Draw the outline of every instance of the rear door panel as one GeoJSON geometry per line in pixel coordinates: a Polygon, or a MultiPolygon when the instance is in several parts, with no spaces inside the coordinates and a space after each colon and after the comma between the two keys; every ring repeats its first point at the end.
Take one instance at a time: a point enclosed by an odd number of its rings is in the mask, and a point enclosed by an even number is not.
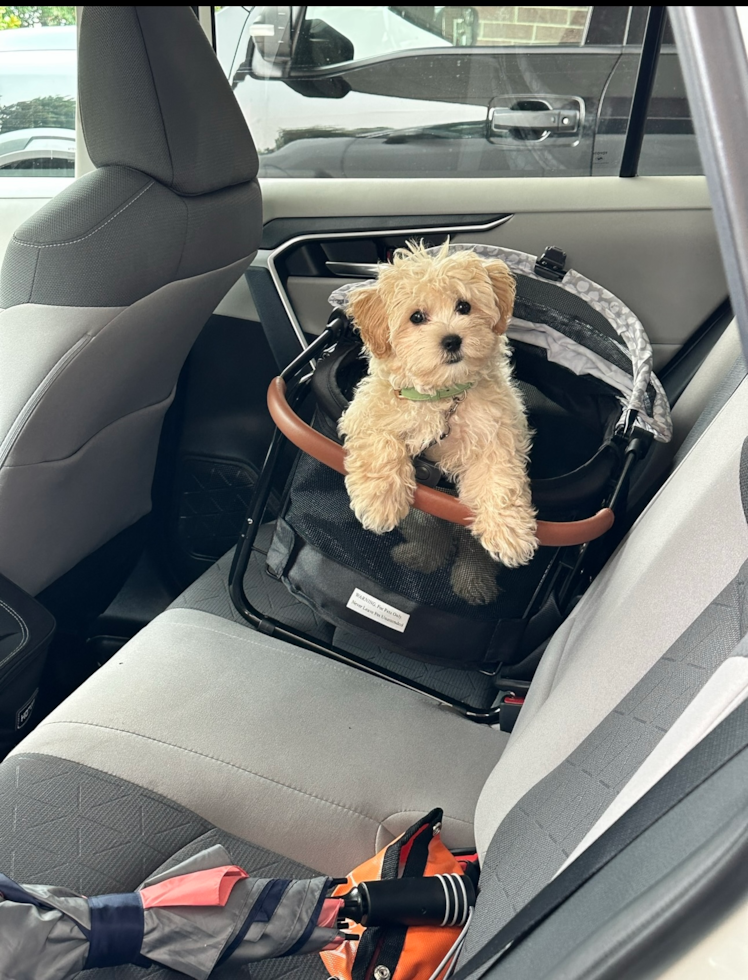
{"type": "MultiPolygon", "coordinates": [[[[392,237],[393,229],[385,227],[376,235],[376,213],[386,210],[388,218],[401,214],[401,237],[410,232],[434,237],[432,214],[444,217],[453,207],[461,227],[471,213],[484,225],[489,203],[495,216],[510,215],[510,219],[487,230],[451,232],[453,241],[499,244],[538,254],[551,243],[567,251],[568,264],[614,292],[639,315],[651,338],[658,366],[662,366],[726,297],[727,291],[704,177],[619,179],[593,178],[523,180],[491,179],[480,180],[263,181],[266,221],[284,220],[287,242],[258,256],[257,265],[267,265],[268,255],[289,250],[288,242],[304,236],[303,227],[324,227],[313,234],[334,233],[336,220],[340,223],[336,241],[338,251],[347,242],[359,252],[362,241],[392,237]],[[371,233],[347,230],[347,217],[365,218],[371,233]],[[419,209],[425,224],[418,225],[419,209]]],[[[319,333],[330,311],[325,298],[341,281],[318,267],[303,275],[293,269],[284,282],[288,299],[304,332],[319,333]]]]}

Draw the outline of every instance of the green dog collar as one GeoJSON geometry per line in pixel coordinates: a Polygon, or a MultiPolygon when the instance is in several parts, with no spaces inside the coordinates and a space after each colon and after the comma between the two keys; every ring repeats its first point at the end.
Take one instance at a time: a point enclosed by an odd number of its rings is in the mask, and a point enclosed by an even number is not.
{"type": "Polygon", "coordinates": [[[412,387],[399,389],[397,393],[399,397],[409,400],[418,401],[431,402],[455,398],[467,391],[473,386],[473,382],[466,382],[442,389],[438,389],[435,393],[429,394],[422,393],[412,387]]]}

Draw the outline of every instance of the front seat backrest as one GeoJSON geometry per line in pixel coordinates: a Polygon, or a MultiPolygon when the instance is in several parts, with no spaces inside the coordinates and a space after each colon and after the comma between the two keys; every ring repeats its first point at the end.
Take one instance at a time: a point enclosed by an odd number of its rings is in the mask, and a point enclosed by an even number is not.
{"type": "Polygon", "coordinates": [[[197,335],[223,296],[251,262],[261,235],[261,196],[256,177],[259,162],[247,125],[205,35],[189,6],[84,7],[79,40],[79,101],[86,146],[97,169],[76,181],[14,232],[0,274],[0,571],[34,595],[150,509],[152,478],[163,417],[172,400],[180,369],[197,335]]]}

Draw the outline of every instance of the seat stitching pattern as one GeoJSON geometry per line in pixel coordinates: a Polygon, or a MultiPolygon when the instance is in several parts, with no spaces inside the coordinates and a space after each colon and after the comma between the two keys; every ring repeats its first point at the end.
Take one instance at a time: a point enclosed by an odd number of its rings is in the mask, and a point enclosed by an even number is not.
{"type": "MultiPolygon", "coordinates": [[[[317,801],[335,807],[381,826],[384,821],[401,814],[424,812],[424,805],[407,805],[404,809],[379,817],[368,814],[341,803],[309,792],[298,787],[221,758],[188,747],[167,742],[149,735],[121,728],[116,728],[98,723],[64,719],[59,721],[45,721],[42,725],[46,728],[53,725],[89,727],[142,739],[159,745],[218,763],[317,801]]],[[[472,822],[446,813],[448,818],[472,827],[472,822]]],[[[116,772],[108,775],[117,776],[116,772]]]]}
{"type": "Polygon", "coordinates": [[[224,759],[183,746],[169,743],[155,737],[126,729],[112,727],[92,722],[85,722],[73,720],[44,721],[44,728],[48,728],[54,725],[87,727],[134,737],[181,752],[217,763],[255,777],[322,803],[332,806],[372,822],[379,823],[379,818],[368,815],[338,802],[321,797],[299,788],[224,759]]]}
{"type": "Polygon", "coordinates": [[[156,867],[187,839],[205,832],[210,824],[179,805],[119,779],[113,787],[107,774],[64,760],[54,758],[45,763],[40,756],[20,755],[3,764],[0,803],[0,824],[2,831],[0,862],[2,869],[14,877],[20,873],[26,881],[44,882],[54,878],[56,883],[82,891],[82,876],[89,876],[86,887],[107,891],[130,891],[142,878],[138,867],[144,862],[156,867]],[[140,799],[136,801],[132,793],[140,790],[140,799]]]}
{"type": "MultiPolygon", "coordinates": [[[[37,246],[37,249],[34,262],[34,268],[29,289],[28,302],[31,303],[33,298],[40,257],[40,253],[37,246]]],[[[19,245],[24,243],[18,242],[19,245]]]]}
{"type": "Polygon", "coordinates": [[[101,224],[92,231],[81,237],[63,242],[57,243],[39,244],[24,242],[18,239],[14,235],[13,242],[21,246],[39,249],[45,248],[64,247],[82,242],[93,236],[118,217],[141,197],[154,185],[155,181],[152,180],[128,202],[101,224]]]}
{"type": "MultiPolygon", "coordinates": [[[[407,816],[413,813],[423,813],[423,808],[417,807],[413,807],[393,812],[383,819],[386,820],[390,820],[400,816],[407,816]]],[[[471,828],[473,827],[473,821],[457,817],[445,811],[444,818],[462,824],[471,828]]]]}
{"type": "Polygon", "coordinates": [[[115,419],[92,434],[76,449],[67,456],[57,457],[26,463],[6,464],[6,468],[10,470],[22,470],[26,468],[44,466],[50,464],[64,463],[78,455],[100,436],[121,423],[129,421],[138,415],[152,411],[161,407],[166,411],[174,396],[176,388],[172,388],[169,394],[161,400],[145,405],[115,419]]]}
{"type": "Polygon", "coordinates": [[[4,465],[13,450],[20,435],[37,408],[43,397],[69,365],[92,339],[91,334],[85,334],[76,341],[68,350],[64,352],[31,394],[7,432],[5,437],[0,445],[0,466],[4,465]]]}

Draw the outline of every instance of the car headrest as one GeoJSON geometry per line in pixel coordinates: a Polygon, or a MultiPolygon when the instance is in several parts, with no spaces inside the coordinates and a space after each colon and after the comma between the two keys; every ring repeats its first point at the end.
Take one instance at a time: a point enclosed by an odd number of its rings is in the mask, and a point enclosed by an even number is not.
{"type": "Polygon", "coordinates": [[[199,195],[245,182],[256,176],[259,160],[246,122],[209,42],[190,6],[85,6],[82,16],[78,60],[80,113],[89,156],[97,166],[122,165],[141,171],[183,195],[199,195]]]}

